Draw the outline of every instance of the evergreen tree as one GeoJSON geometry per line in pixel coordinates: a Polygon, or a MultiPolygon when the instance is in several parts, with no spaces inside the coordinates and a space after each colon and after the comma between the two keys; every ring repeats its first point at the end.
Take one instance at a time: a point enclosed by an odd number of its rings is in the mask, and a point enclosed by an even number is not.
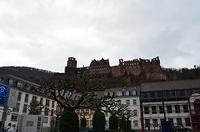
{"type": "Polygon", "coordinates": [[[104,113],[100,112],[102,111],[96,110],[98,111],[94,111],[96,112],[94,113],[92,122],[93,124],[93,128],[94,132],[104,132],[105,128],[105,117],[104,113]]]}
{"type": "Polygon", "coordinates": [[[125,130],[126,126],[126,122],[125,118],[121,118],[123,119],[120,119],[120,128],[121,130],[125,130]]]}
{"type": "Polygon", "coordinates": [[[85,118],[81,118],[81,128],[86,128],[86,118],[84,117],[85,118]]]}
{"type": "Polygon", "coordinates": [[[67,108],[65,108],[61,116],[60,123],[60,132],[79,132],[79,122],[77,114],[74,112],[74,110],[67,108]]]}
{"type": "Polygon", "coordinates": [[[111,115],[109,119],[109,129],[113,130],[117,130],[118,128],[118,121],[119,121],[117,116],[115,115],[111,115]]]}

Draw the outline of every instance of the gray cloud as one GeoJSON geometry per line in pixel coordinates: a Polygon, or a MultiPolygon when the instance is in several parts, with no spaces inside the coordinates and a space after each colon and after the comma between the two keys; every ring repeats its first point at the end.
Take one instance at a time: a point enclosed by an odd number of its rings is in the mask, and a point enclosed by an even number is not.
{"type": "Polygon", "coordinates": [[[200,25],[199,7],[200,1],[177,0],[173,1],[167,0],[163,1],[149,0],[151,1],[135,0],[128,0],[124,1],[118,0],[58,0],[21,0],[17,1],[13,0],[0,0],[0,7],[0,55],[1,61],[0,66],[9,65],[19,65],[32,66],[45,69],[63,72],[68,56],[76,56],[79,66],[85,65],[89,65],[90,61],[95,58],[99,59],[102,57],[110,59],[112,65],[116,65],[119,58],[129,59],[140,58],[148,58],[160,56],[162,66],[167,67],[191,67],[196,64],[199,65],[199,59],[198,54],[200,47],[199,43],[200,25]]]}

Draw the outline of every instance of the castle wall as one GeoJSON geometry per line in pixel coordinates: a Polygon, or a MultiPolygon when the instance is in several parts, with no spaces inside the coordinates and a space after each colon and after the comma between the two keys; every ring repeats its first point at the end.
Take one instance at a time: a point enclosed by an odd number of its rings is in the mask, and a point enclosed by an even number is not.
{"type": "MultiPolygon", "coordinates": [[[[148,59],[137,59],[125,61],[122,59],[119,60],[119,65],[110,67],[112,66],[109,65],[109,61],[108,59],[106,60],[102,58],[101,60],[92,60],[89,67],[85,69],[84,68],[84,73],[88,74],[88,75],[97,77],[110,75],[113,77],[118,77],[122,76],[126,74],[127,75],[140,76],[138,75],[144,74],[146,78],[146,79],[159,80],[163,80],[164,77],[161,70],[160,61],[158,57],[157,57],[150,60],[148,59]]],[[[76,59],[74,58],[69,58],[68,61],[68,65],[65,70],[65,73],[77,74],[78,68],[74,67],[75,66],[77,65],[76,59]]]]}

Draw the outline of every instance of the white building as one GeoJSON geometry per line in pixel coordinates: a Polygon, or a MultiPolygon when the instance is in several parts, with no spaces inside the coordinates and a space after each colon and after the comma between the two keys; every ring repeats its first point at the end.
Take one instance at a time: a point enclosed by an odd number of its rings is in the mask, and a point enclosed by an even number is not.
{"type": "MultiPolygon", "coordinates": [[[[37,92],[34,92],[34,89],[41,87],[37,84],[23,79],[12,75],[7,75],[3,77],[1,77],[1,82],[5,83],[8,85],[9,89],[8,108],[6,112],[6,117],[5,119],[1,118],[1,120],[4,120],[6,125],[9,123],[15,124],[17,125],[19,121],[18,119],[20,115],[28,115],[29,113],[29,107],[32,100],[36,100],[41,103],[40,104],[44,106],[43,110],[42,110],[40,115],[42,115],[44,116],[43,123],[43,131],[49,131],[51,126],[51,122],[54,118],[52,117],[55,117],[55,112],[57,109],[57,102],[53,100],[54,99],[48,97],[48,95],[41,94],[37,92]]],[[[1,109],[0,111],[1,113],[1,109]]]]}
{"type": "Polygon", "coordinates": [[[172,122],[174,126],[183,126],[191,129],[191,123],[189,107],[187,99],[182,101],[165,101],[164,104],[164,110],[163,112],[163,106],[162,102],[145,102],[141,105],[143,105],[143,111],[144,125],[144,129],[154,130],[161,129],[161,122],[164,118],[164,113],[165,110],[167,120],[172,122]]]}
{"type": "Polygon", "coordinates": [[[161,121],[164,120],[164,111],[166,116],[166,120],[171,122],[175,128],[178,127],[182,127],[190,129],[192,129],[191,109],[193,109],[193,105],[189,100],[190,96],[194,93],[200,93],[200,79],[195,79],[193,80],[169,81],[161,82],[145,83],[141,84],[141,89],[140,98],[142,109],[141,108],[142,122],[142,129],[150,130],[159,129],[161,128],[161,121]]]}
{"type": "MultiPolygon", "coordinates": [[[[128,105],[129,109],[134,113],[134,116],[130,118],[131,124],[131,129],[141,129],[141,120],[140,109],[140,105],[139,92],[138,87],[128,87],[124,88],[118,88],[106,89],[105,91],[105,95],[107,95],[114,96],[116,100],[118,100],[123,104],[124,104],[128,105]]],[[[109,113],[107,114],[106,115],[106,128],[109,128],[109,122],[108,124],[110,115],[109,113]]]]}

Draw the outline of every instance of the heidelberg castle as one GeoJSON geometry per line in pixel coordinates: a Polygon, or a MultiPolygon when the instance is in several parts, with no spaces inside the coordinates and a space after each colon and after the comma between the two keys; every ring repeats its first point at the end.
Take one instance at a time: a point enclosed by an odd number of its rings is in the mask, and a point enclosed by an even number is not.
{"type": "Polygon", "coordinates": [[[86,74],[90,76],[91,77],[120,77],[125,75],[138,77],[142,74],[144,75],[146,79],[157,80],[166,80],[166,76],[163,73],[161,68],[160,63],[159,57],[154,58],[150,60],[148,59],[136,59],[125,61],[123,59],[119,59],[119,64],[115,66],[110,66],[109,61],[109,59],[103,59],[103,58],[100,60],[92,60],[89,66],[87,67],[81,67],[77,68],[77,62],[76,58],[72,57],[69,57],[67,62],[67,66],[65,68],[65,74],[69,75],[73,75],[86,74]]]}

